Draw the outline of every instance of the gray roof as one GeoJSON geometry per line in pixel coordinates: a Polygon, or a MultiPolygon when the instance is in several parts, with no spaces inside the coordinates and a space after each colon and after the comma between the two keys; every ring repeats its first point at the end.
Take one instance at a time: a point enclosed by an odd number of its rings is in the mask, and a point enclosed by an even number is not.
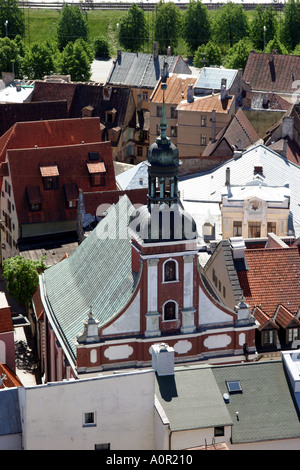
{"type": "Polygon", "coordinates": [[[161,72],[164,62],[167,62],[169,66],[169,72],[186,73],[191,73],[191,71],[180,56],[164,56],[160,55],[155,60],[152,54],[140,53],[122,52],[120,56],[115,60],[111,71],[106,82],[112,85],[126,85],[131,87],[150,88],[154,88],[159,80],[161,72]]]}
{"type": "Polygon", "coordinates": [[[14,434],[22,433],[22,429],[20,412],[19,401],[19,397],[17,388],[7,388],[0,391],[0,435],[3,436],[7,435],[14,434]]]}
{"type": "Polygon", "coordinates": [[[176,431],[209,427],[232,425],[232,443],[235,444],[268,440],[300,438],[300,423],[296,408],[292,397],[282,361],[259,361],[249,363],[215,366],[194,366],[176,367],[174,376],[156,377],[156,395],[166,414],[172,431],[176,431]],[[226,380],[239,380],[242,388],[242,393],[230,394],[230,403],[224,403],[223,394],[228,392],[226,380]],[[238,410],[239,420],[235,417],[238,410]]]}
{"type": "Polygon", "coordinates": [[[198,79],[194,87],[196,91],[196,89],[200,89],[213,90],[217,91],[221,89],[221,81],[224,77],[227,80],[226,87],[227,90],[232,86],[233,82],[237,75],[238,71],[239,70],[208,67],[203,67],[200,74],[198,79]]]}
{"type": "Polygon", "coordinates": [[[292,397],[282,361],[256,362],[224,367],[213,367],[213,373],[221,394],[228,392],[225,380],[239,380],[242,387],[242,393],[230,394],[230,402],[226,406],[233,420],[232,439],[233,444],[245,442],[253,442],[267,440],[298,438],[300,437],[300,423],[295,404],[292,397]],[[235,415],[238,410],[239,414],[239,420],[237,420],[235,415]]]}
{"type": "Polygon", "coordinates": [[[300,173],[300,167],[287,160],[287,159],[263,145],[257,145],[243,152],[240,158],[233,158],[225,162],[212,170],[180,178],[179,189],[181,195],[181,199],[184,209],[192,215],[196,222],[198,230],[201,236],[201,228],[207,217],[208,211],[217,225],[216,238],[221,239],[219,232],[221,213],[219,205],[221,201],[226,175],[226,168],[230,167],[230,177],[231,185],[242,185],[250,181],[253,176],[253,171],[255,166],[263,166],[264,182],[271,186],[279,186],[289,185],[291,197],[290,206],[293,224],[289,228],[294,231],[296,237],[300,237],[300,193],[299,189],[300,173]]]}
{"type": "Polygon", "coordinates": [[[131,250],[130,239],[127,235],[122,239],[123,233],[119,234],[119,212],[125,213],[127,207],[129,212],[132,207],[131,203],[125,194],[118,203],[109,210],[107,215],[69,257],[44,272],[45,286],[41,295],[45,294],[49,313],[66,342],[69,351],[73,351],[73,357],[75,357],[75,346],[74,341],[76,337],[83,329],[83,322],[87,317],[91,305],[94,317],[99,322],[99,328],[115,316],[127,303],[133,294],[138,276],[131,270],[131,250]]]}
{"type": "Polygon", "coordinates": [[[210,366],[196,367],[191,366],[183,368],[175,368],[175,376],[156,376],[156,388],[155,393],[165,412],[170,423],[171,431],[176,431],[228,425],[232,425],[232,420],[217,386],[210,366]]]}
{"type": "Polygon", "coordinates": [[[147,161],[142,161],[142,162],[134,166],[128,170],[123,172],[116,176],[117,183],[121,190],[135,189],[146,188],[148,187],[148,168],[147,161]]]}

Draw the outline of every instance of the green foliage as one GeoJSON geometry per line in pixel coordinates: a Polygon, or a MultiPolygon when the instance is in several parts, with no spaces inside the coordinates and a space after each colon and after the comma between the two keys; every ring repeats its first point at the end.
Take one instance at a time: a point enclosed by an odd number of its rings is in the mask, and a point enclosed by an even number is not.
{"type": "Polygon", "coordinates": [[[68,43],[64,49],[61,54],[59,63],[58,67],[60,74],[71,74],[71,81],[88,81],[91,76],[91,50],[88,44],[84,43],[85,42],[80,39],[73,42],[68,43]],[[86,44],[86,47],[83,45],[86,44]]]}
{"type": "Polygon", "coordinates": [[[9,258],[3,261],[3,276],[7,282],[7,289],[10,295],[16,299],[21,304],[27,308],[34,293],[38,286],[38,274],[42,273],[46,268],[43,257],[39,261],[27,260],[22,256],[14,256],[16,257],[9,258]]]}
{"type": "Polygon", "coordinates": [[[230,2],[224,5],[215,13],[217,13],[214,18],[212,29],[213,29],[213,37],[216,43],[219,44],[229,45],[231,47],[236,43],[248,35],[248,21],[247,16],[242,6],[243,5],[235,4],[230,2]]]}
{"type": "Polygon", "coordinates": [[[181,28],[181,16],[179,8],[172,2],[165,3],[161,0],[156,6],[155,13],[155,38],[158,43],[159,52],[165,54],[167,50],[168,46],[170,46],[173,54],[178,44],[181,28]]]}
{"type": "Polygon", "coordinates": [[[12,40],[7,37],[3,38],[0,38],[0,73],[5,72],[10,72],[14,69],[16,77],[21,77],[22,71],[22,58],[20,54],[20,50],[16,41],[12,40]]]}
{"type": "Polygon", "coordinates": [[[139,8],[134,2],[129,10],[127,14],[121,19],[119,29],[119,39],[120,43],[126,50],[130,50],[132,52],[138,52],[141,48],[146,40],[148,39],[147,34],[147,30],[145,16],[144,11],[139,8]]]}
{"type": "Polygon", "coordinates": [[[19,2],[16,0],[0,0],[0,22],[1,26],[0,29],[2,38],[6,36],[6,29],[7,31],[7,35],[10,39],[14,39],[16,35],[24,36],[25,32],[25,26],[24,15],[23,11],[19,6],[19,2]],[[6,20],[8,22],[6,28],[5,24],[6,20]]]}
{"type": "Polygon", "coordinates": [[[230,69],[234,69],[245,68],[250,51],[253,49],[253,46],[249,39],[242,39],[236,43],[233,47],[229,49],[228,53],[225,59],[225,67],[230,69]]]}
{"type": "Polygon", "coordinates": [[[274,38],[277,30],[277,16],[272,6],[268,6],[264,9],[261,5],[258,5],[255,10],[253,15],[253,19],[251,23],[249,35],[255,49],[263,50],[265,45],[274,38]]]}
{"type": "Polygon", "coordinates": [[[284,8],[284,19],[282,27],[281,37],[280,38],[284,43],[289,50],[293,50],[300,42],[300,4],[299,0],[288,0],[284,8]]]}
{"type": "Polygon", "coordinates": [[[99,36],[95,38],[93,43],[94,47],[95,57],[98,58],[109,58],[110,56],[110,47],[109,42],[107,38],[103,36],[99,36]]]}
{"type": "Polygon", "coordinates": [[[205,45],[199,46],[195,53],[193,63],[195,67],[201,68],[206,66],[207,67],[214,65],[220,66],[222,63],[222,54],[220,49],[217,44],[210,41],[205,45]]]}
{"type": "Polygon", "coordinates": [[[64,49],[69,42],[74,42],[80,38],[87,42],[89,32],[88,23],[80,8],[78,6],[74,5],[65,4],[61,11],[58,23],[57,32],[58,46],[61,51],[64,49]]]}
{"type": "Polygon", "coordinates": [[[276,51],[276,53],[284,55],[289,53],[287,49],[279,40],[276,36],[270,41],[269,41],[265,48],[265,53],[271,53],[272,51],[276,51]]]}
{"type": "Polygon", "coordinates": [[[51,50],[45,45],[36,43],[29,48],[27,50],[24,57],[23,66],[23,72],[27,75],[29,79],[42,79],[46,75],[50,75],[54,73],[56,68],[55,63],[54,56],[51,50]]]}
{"type": "Polygon", "coordinates": [[[199,46],[205,44],[209,41],[211,33],[211,28],[208,13],[207,7],[201,3],[201,0],[191,0],[183,16],[182,29],[182,35],[186,42],[191,53],[193,54],[199,46]]]}

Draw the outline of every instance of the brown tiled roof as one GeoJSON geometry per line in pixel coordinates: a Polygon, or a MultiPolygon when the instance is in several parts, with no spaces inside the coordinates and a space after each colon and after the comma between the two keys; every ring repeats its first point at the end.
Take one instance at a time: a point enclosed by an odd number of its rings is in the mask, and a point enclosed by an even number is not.
{"type": "MultiPolygon", "coordinates": [[[[167,85],[167,89],[165,91],[165,103],[172,104],[178,104],[183,100],[187,100],[187,90],[189,84],[195,85],[197,78],[190,76],[184,76],[176,74],[171,74],[166,80],[167,85]]],[[[151,101],[158,103],[163,103],[163,91],[160,86],[157,86],[155,91],[152,96],[151,101]]]]}
{"type": "Polygon", "coordinates": [[[55,100],[57,101],[40,102],[18,103],[10,103],[0,104],[0,136],[6,132],[17,122],[37,121],[41,120],[64,119],[68,118],[67,102],[64,96],[61,101],[55,100]]]}
{"type": "Polygon", "coordinates": [[[0,333],[3,333],[12,332],[14,329],[12,320],[11,309],[8,305],[7,307],[0,308],[0,333]]]}
{"type": "Polygon", "coordinates": [[[243,290],[246,301],[252,308],[258,306],[271,318],[274,314],[279,304],[282,305],[294,315],[296,314],[300,303],[300,259],[298,246],[289,248],[261,249],[246,249],[245,254],[249,269],[248,271],[239,271],[238,275],[241,287],[243,290]]]}
{"type": "Polygon", "coordinates": [[[66,100],[68,113],[72,104],[76,88],[76,83],[58,83],[52,82],[36,81],[35,83],[34,90],[32,96],[32,102],[46,102],[60,100],[66,100]]]}
{"type": "Polygon", "coordinates": [[[236,113],[233,117],[231,121],[219,132],[216,138],[215,142],[210,142],[203,153],[203,156],[213,156],[215,151],[223,140],[227,141],[228,147],[228,153],[223,156],[228,156],[233,155],[234,150],[237,148],[237,143],[240,139],[242,149],[245,149],[259,140],[259,136],[247,118],[245,114],[241,108],[239,108],[236,113]]]}
{"type": "Polygon", "coordinates": [[[292,55],[287,55],[258,53],[252,51],[249,55],[243,75],[243,81],[248,84],[249,84],[252,90],[282,93],[292,93],[296,90],[292,86],[294,81],[300,79],[300,56],[292,55]]]}
{"type": "Polygon", "coordinates": [[[254,317],[259,324],[258,329],[260,331],[266,329],[279,329],[278,325],[264,312],[258,307],[256,307],[253,313],[254,317]]]}
{"type": "Polygon", "coordinates": [[[218,94],[210,95],[202,97],[195,97],[194,102],[181,102],[177,107],[178,110],[182,110],[202,112],[210,112],[214,110],[218,113],[228,113],[229,108],[233,105],[233,98],[231,97],[226,98],[223,100],[221,100],[221,95],[219,92],[218,94]]]}
{"type": "Polygon", "coordinates": [[[291,327],[299,327],[300,325],[300,321],[286,308],[282,305],[280,305],[277,310],[274,318],[275,318],[276,323],[284,328],[291,327]]]}

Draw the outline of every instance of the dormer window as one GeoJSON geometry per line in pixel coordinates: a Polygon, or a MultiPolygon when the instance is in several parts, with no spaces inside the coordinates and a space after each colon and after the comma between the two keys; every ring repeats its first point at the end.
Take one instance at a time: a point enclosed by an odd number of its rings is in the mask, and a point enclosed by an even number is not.
{"type": "Polygon", "coordinates": [[[99,160],[99,154],[95,152],[89,154],[90,159],[87,163],[87,166],[90,177],[90,181],[92,186],[105,186],[106,182],[105,180],[106,170],[104,162],[99,160]]]}
{"type": "Polygon", "coordinates": [[[58,168],[56,164],[48,164],[44,165],[40,165],[40,170],[43,181],[44,189],[47,190],[53,190],[58,189],[59,185],[58,184],[58,179],[59,173],[58,168]]]}
{"type": "Polygon", "coordinates": [[[115,120],[115,118],[117,111],[114,107],[113,109],[105,112],[105,116],[106,122],[111,123],[113,123],[115,120]]]}
{"type": "Polygon", "coordinates": [[[68,184],[64,184],[64,191],[65,195],[66,203],[67,208],[75,208],[77,207],[78,197],[78,188],[76,183],[70,183],[68,184]]]}
{"type": "Polygon", "coordinates": [[[42,201],[39,186],[29,186],[31,187],[26,187],[26,192],[29,209],[31,211],[38,211],[42,210],[42,201]]]}

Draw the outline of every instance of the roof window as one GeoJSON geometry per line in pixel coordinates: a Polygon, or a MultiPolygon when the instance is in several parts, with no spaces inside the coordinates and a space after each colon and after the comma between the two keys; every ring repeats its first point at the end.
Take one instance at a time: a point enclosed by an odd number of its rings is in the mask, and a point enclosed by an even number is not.
{"type": "Polygon", "coordinates": [[[227,388],[229,393],[231,394],[236,393],[242,393],[242,388],[239,380],[229,380],[227,381],[226,382],[227,388]]]}

